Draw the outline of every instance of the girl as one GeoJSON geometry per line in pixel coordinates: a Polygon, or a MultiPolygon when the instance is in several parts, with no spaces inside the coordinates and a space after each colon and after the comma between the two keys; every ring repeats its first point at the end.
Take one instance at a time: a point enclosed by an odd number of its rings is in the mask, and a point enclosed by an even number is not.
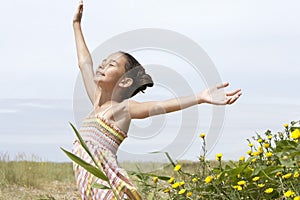
{"type": "MultiPolygon", "coordinates": [[[[142,199],[136,188],[130,181],[126,172],[117,163],[116,155],[118,148],[122,141],[126,138],[131,119],[139,119],[161,114],[177,111],[191,106],[203,103],[208,103],[218,105],[232,104],[238,99],[241,94],[241,90],[239,89],[229,93],[224,93],[222,89],[228,86],[228,83],[224,83],[206,90],[195,95],[161,101],[137,102],[129,98],[153,85],[152,79],[136,59],[129,54],[124,52],[116,52],[108,56],[98,67],[94,74],[92,60],[84,39],[81,29],[81,21],[83,9],[83,3],[81,0],[73,18],[73,23],[79,67],[82,75],[87,93],[94,107],[93,111],[84,120],[79,130],[88,147],[101,165],[102,169],[108,177],[114,191],[118,195],[118,199],[130,199],[137,200],[142,199]]],[[[76,164],[74,164],[74,171],[82,199],[87,200],[107,200],[114,199],[114,193],[110,190],[92,188],[91,185],[96,182],[107,186],[107,183],[98,179],[76,164]]],[[[83,149],[77,140],[75,141],[72,152],[87,162],[93,163],[91,159],[83,149]]]]}

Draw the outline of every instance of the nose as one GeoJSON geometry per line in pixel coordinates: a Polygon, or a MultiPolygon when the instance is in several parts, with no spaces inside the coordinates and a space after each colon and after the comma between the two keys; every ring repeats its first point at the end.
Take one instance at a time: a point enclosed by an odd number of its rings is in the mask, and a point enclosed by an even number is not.
{"type": "Polygon", "coordinates": [[[104,69],[104,67],[101,63],[98,67],[98,69],[104,69]]]}

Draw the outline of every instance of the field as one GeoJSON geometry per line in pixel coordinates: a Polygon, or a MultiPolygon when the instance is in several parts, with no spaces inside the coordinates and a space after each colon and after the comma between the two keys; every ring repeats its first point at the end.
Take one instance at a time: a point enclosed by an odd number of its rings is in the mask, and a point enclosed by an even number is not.
{"type": "Polygon", "coordinates": [[[64,199],[68,200],[75,199],[79,199],[79,198],[72,170],[72,163],[56,163],[46,162],[24,161],[5,161],[2,159],[0,163],[0,200],[18,200],[41,199],[64,199]]]}
{"type": "MultiPolygon", "coordinates": [[[[240,199],[263,200],[300,200],[300,141],[300,121],[289,124],[284,124],[284,131],[273,133],[269,130],[262,134],[257,134],[248,140],[249,149],[246,153],[247,155],[240,157],[237,162],[225,161],[222,159],[223,153],[216,154],[216,160],[212,161],[206,160],[206,137],[204,133],[200,134],[200,138],[203,142],[202,148],[204,153],[199,157],[199,162],[180,161],[175,163],[167,153],[166,154],[171,164],[155,163],[135,163],[129,162],[120,164],[125,168],[129,174],[131,179],[138,188],[139,192],[148,200],[158,200],[163,199],[182,200],[191,199],[204,200],[208,199],[225,200],[240,199]]],[[[13,162],[6,154],[0,156],[0,200],[29,199],[51,200],[64,199],[80,199],[75,183],[71,163],[60,163],[42,162],[33,156],[31,159],[21,156],[13,162]]],[[[99,171],[95,175],[104,180],[107,179],[105,174],[101,174],[101,169],[87,165],[78,158],[68,154],[71,159],[85,167],[91,172],[99,171]]],[[[83,140],[81,145],[85,146],[83,140]]],[[[119,199],[118,194],[114,195],[119,199]]]]}
{"type": "MultiPolygon", "coordinates": [[[[0,200],[27,200],[31,199],[38,200],[71,200],[80,199],[77,189],[71,163],[58,163],[34,161],[9,161],[6,155],[0,158],[0,200]]],[[[140,166],[145,171],[149,171],[154,168],[158,169],[163,164],[157,163],[134,163],[129,162],[120,164],[127,170],[136,170],[136,166],[140,166]]],[[[168,167],[155,171],[160,174],[173,174],[173,167],[168,167]]],[[[196,163],[184,162],[187,169],[193,170],[196,163]]],[[[134,177],[131,178],[135,181],[134,177]]]]}

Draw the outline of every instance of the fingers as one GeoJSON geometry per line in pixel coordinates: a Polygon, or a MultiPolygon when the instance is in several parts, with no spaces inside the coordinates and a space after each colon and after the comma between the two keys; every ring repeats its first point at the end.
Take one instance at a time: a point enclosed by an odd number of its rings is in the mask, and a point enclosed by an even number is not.
{"type": "Polygon", "coordinates": [[[241,92],[237,94],[230,98],[229,99],[227,102],[227,104],[232,104],[243,94],[241,92]]]}
{"type": "Polygon", "coordinates": [[[226,96],[232,96],[240,92],[241,94],[241,89],[238,89],[232,92],[228,92],[227,91],[226,96]]]}
{"type": "Polygon", "coordinates": [[[229,84],[228,82],[225,82],[221,84],[216,86],[217,89],[219,89],[227,87],[229,84]]]}
{"type": "Polygon", "coordinates": [[[81,0],[79,2],[79,4],[77,8],[77,13],[82,13],[83,11],[83,1],[81,0]]]}
{"type": "Polygon", "coordinates": [[[81,10],[82,10],[83,6],[83,1],[81,0],[79,2],[78,9],[81,10]]]}

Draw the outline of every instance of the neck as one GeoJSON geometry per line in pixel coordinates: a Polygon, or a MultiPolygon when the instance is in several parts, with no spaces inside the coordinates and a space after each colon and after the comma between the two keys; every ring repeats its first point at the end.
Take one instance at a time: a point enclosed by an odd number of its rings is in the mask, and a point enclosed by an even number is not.
{"type": "Polygon", "coordinates": [[[116,92],[112,93],[111,90],[105,90],[104,87],[101,91],[101,96],[99,100],[98,106],[100,106],[106,103],[107,102],[119,102],[123,101],[123,97],[122,99],[121,95],[117,95],[120,93],[116,92]]]}

